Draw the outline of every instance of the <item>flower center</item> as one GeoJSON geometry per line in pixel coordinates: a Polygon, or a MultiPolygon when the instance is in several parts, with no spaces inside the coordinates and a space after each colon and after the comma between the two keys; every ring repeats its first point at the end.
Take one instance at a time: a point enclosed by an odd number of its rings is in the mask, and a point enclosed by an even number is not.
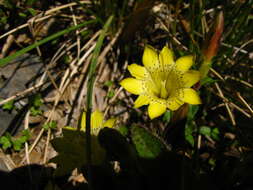
{"type": "Polygon", "coordinates": [[[159,94],[160,98],[166,99],[167,97],[168,99],[169,93],[168,89],[166,89],[166,80],[162,80],[164,81],[161,81],[160,96],[159,94]]]}
{"type": "Polygon", "coordinates": [[[183,88],[182,73],[173,68],[171,68],[169,69],[163,70],[150,72],[150,76],[146,82],[145,83],[145,88],[149,94],[150,93],[157,98],[162,99],[167,99],[171,96],[174,96],[178,89],[183,88]]]}

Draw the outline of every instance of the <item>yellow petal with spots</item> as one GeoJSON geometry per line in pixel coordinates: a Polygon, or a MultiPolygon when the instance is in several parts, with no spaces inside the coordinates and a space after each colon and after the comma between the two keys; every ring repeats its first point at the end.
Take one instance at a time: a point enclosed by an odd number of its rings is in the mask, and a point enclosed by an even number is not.
{"type": "Polygon", "coordinates": [[[103,126],[102,127],[103,123],[103,119],[104,117],[102,112],[95,110],[97,111],[94,111],[91,115],[91,128],[93,129],[102,128],[103,126]]]}
{"type": "Polygon", "coordinates": [[[159,60],[158,58],[158,54],[156,50],[152,47],[150,46],[146,46],[144,50],[142,61],[143,61],[143,65],[150,71],[153,71],[159,68],[160,68],[159,60]]]}
{"type": "Polygon", "coordinates": [[[135,100],[134,104],[134,108],[138,108],[144,105],[150,104],[149,103],[150,101],[148,97],[144,95],[139,95],[137,99],[135,100]]]}
{"type": "Polygon", "coordinates": [[[141,94],[143,90],[142,89],[142,81],[134,78],[125,78],[127,79],[123,79],[120,83],[121,86],[129,92],[133,94],[137,95],[141,94]]]}
{"type": "Polygon", "coordinates": [[[182,102],[182,101],[175,97],[171,98],[169,98],[166,103],[167,103],[167,108],[173,111],[175,111],[176,110],[184,104],[184,102],[182,102]]]}
{"type": "Polygon", "coordinates": [[[184,83],[184,87],[190,87],[197,83],[200,79],[200,72],[195,70],[191,70],[187,71],[187,72],[183,74],[183,78],[182,78],[184,83]]]}
{"type": "Polygon", "coordinates": [[[156,102],[151,102],[149,106],[148,107],[148,114],[151,119],[153,119],[162,115],[166,110],[166,105],[156,102]]]}
{"type": "Polygon", "coordinates": [[[112,128],[114,125],[116,121],[116,118],[111,118],[107,120],[103,125],[103,127],[107,127],[112,128]]]}
{"type": "Polygon", "coordinates": [[[128,69],[132,76],[133,76],[138,79],[142,79],[146,77],[148,74],[148,73],[145,67],[135,64],[132,64],[128,66],[128,69]]]}
{"type": "Polygon", "coordinates": [[[173,54],[172,50],[170,50],[166,45],[162,50],[159,55],[159,60],[160,62],[163,66],[170,65],[174,63],[173,54]]]}
{"type": "Polygon", "coordinates": [[[180,97],[181,100],[187,103],[195,105],[196,104],[201,104],[201,100],[197,92],[194,90],[190,88],[185,88],[180,90],[183,92],[179,94],[181,94],[180,97]]]}
{"type": "Polygon", "coordinates": [[[192,56],[188,55],[190,56],[186,56],[180,57],[180,58],[176,60],[176,69],[180,71],[184,72],[188,71],[193,64],[193,56],[192,56]]]}

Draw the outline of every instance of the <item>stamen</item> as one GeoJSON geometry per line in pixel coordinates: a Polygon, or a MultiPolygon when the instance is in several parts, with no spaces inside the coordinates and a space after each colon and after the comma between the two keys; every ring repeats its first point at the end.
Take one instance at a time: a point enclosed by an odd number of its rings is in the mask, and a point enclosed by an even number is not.
{"type": "Polygon", "coordinates": [[[161,81],[161,85],[160,96],[161,98],[166,99],[167,98],[169,94],[167,90],[165,84],[166,86],[166,81],[161,81]]]}

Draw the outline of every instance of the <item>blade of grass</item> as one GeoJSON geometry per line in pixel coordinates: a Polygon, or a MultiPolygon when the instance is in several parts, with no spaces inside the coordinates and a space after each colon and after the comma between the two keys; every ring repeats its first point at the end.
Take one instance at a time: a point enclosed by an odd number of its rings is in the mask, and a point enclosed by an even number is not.
{"type": "Polygon", "coordinates": [[[2,59],[0,59],[0,67],[1,67],[7,64],[11,61],[17,57],[22,55],[32,50],[37,47],[55,39],[65,34],[78,29],[87,25],[97,22],[97,20],[89,20],[91,21],[86,21],[82,23],[75,26],[70,27],[64,30],[60,31],[45,38],[29,46],[24,48],[9,56],[2,59]]]}
{"type": "Polygon", "coordinates": [[[90,134],[91,128],[91,119],[92,105],[92,101],[93,89],[95,78],[95,73],[98,60],[99,54],[101,50],[102,44],[103,46],[103,41],[105,37],[109,27],[112,22],[113,18],[113,16],[110,16],[106,22],[100,35],[96,44],[91,61],[88,74],[87,93],[87,103],[86,122],[86,135],[87,145],[86,149],[88,165],[88,181],[89,189],[92,189],[91,184],[92,184],[91,179],[91,171],[90,169],[92,160],[91,159],[91,138],[90,134]]]}

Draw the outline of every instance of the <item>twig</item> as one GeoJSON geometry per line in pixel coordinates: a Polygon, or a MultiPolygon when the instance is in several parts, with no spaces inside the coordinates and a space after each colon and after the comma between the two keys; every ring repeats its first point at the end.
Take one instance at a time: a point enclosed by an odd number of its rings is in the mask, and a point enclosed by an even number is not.
{"type": "MultiPolygon", "coordinates": [[[[85,73],[87,72],[89,64],[85,64],[85,65],[82,70],[81,73],[81,75],[79,81],[79,88],[81,88],[81,90],[80,95],[78,99],[77,110],[83,110],[81,109],[83,98],[85,97],[85,93],[87,93],[87,77],[83,83],[81,82],[83,81],[85,76],[86,76],[85,73]],[[80,86],[81,85],[83,86],[80,86]]],[[[88,55],[90,56],[88,57],[86,62],[89,63],[92,57],[92,55],[88,55]]]]}
{"type": "MultiPolygon", "coordinates": [[[[30,24],[27,23],[22,25],[21,25],[11,30],[0,36],[0,40],[1,39],[15,32],[28,26],[30,24]]],[[[34,22],[36,23],[47,19],[51,17],[52,17],[52,15],[49,15],[45,16],[41,18],[36,19],[34,22]]]]}
{"type": "Polygon", "coordinates": [[[0,58],[6,57],[5,56],[7,53],[13,42],[15,38],[14,35],[9,35],[7,39],[6,40],[5,45],[4,43],[0,56],[0,58]]]}
{"type": "Polygon", "coordinates": [[[225,78],[226,80],[228,78],[239,82],[247,86],[248,87],[253,88],[253,85],[248,82],[237,78],[232,76],[226,75],[225,78]]]}
{"type": "Polygon", "coordinates": [[[210,68],[210,71],[216,76],[223,81],[224,81],[224,78],[216,71],[212,68],[210,68]]]}
{"type": "MultiPolygon", "coordinates": [[[[69,7],[78,5],[78,4],[74,2],[75,3],[71,3],[57,7],[54,8],[45,12],[43,15],[45,15],[44,17],[40,18],[34,20],[35,23],[38,22],[45,20],[52,16],[53,15],[49,15],[52,13],[69,7]]],[[[0,39],[4,38],[4,37],[9,35],[19,30],[28,26],[29,24],[27,23],[22,25],[21,25],[12,30],[11,30],[4,34],[0,36],[0,39]]],[[[88,0],[82,0],[84,1],[79,1],[79,3],[83,4],[87,3],[88,4],[91,2],[88,0]]],[[[38,15],[34,16],[37,17],[38,17],[38,15]]]]}
{"type": "MultiPolygon", "coordinates": [[[[44,132],[44,128],[43,127],[40,131],[39,135],[38,135],[30,148],[28,152],[30,155],[31,152],[37,144],[39,141],[41,137],[44,132]]],[[[19,165],[22,165],[24,162],[26,158],[22,159],[22,160],[19,165]]]]}
{"type": "MultiPolygon", "coordinates": [[[[80,41],[79,30],[76,30],[77,42],[77,59],[79,62],[80,56],[80,41]]],[[[72,13],[72,18],[75,26],[76,25],[77,25],[76,17],[73,11],[72,5],[71,7],[70,5],[70,9],[72,13]]]]}
{"type": "Polygon", "coordinates": [[[47,161],[48,149],[51,136],[51,129],[49,128],[48,130],[46,143],[44,155],[43,162],[44,165],[47,161]]]}
{"type": "MultiPolygon", "coordinates": [[[[230,118],[232,125],[235,126],[236,124],[234,117],[228,104],[226,101],[224,101],[225,105],[226,108],[230,118]]],[[[223,99],[225,98],[222,91],[221,90],[217,82],[215,82],[216,90],[217,88],[218,92],[223,99]]]]}
{"type": "Polygon", "coordinates": [[[110,108],[110,106],[115,100],[118,96],[119,94],[123,89],[123,87],[120,87],[112,98],[110,99],[109,104],[108,104],[104,113],[104,115],[108,115],[107,114],[110,108]]]}
{"type": "Polygon", "coordinates": [[[10,171],[15,168],[17,167],[13,160],[11,159],[10,155],[5,155],[5,154],[2,150],[1,148],[0,151],[0,158],[4,161],[5,165],[9,171],[10,171]]]}
{"type": "Polygon", "coordinates": [[[238,97],[247,108],[248,108],[252,115],[253,115],[253,111],[249,104],[247,103],[245,99],[241,96],[239,92],[236,93],[238,97]]]}
{"type": "MultiPolygon", "coordinates": [[[[28,130],[29,128],[29,122],[30,110],[28,110],[25,117],[24,125],[24,129],[28,130]]],[[[29,143],[25,142],[25,155],[27,163],[28,164],[30,164],[29,149],[28,151],[29,147],[28,149],[28,144],[29,143]]]]}
{"type": "MultiPolygon", "coordinates": [[[[246,116],[246,117],[251,118],[251,115],[246,112],[241,108],[232,102],[229,102],[226,98],[222,98],[219,94],[214,94],[216,95],[222,99],[227,102],[234,108],[246,116]]],[[[225,105],[225,103],[222,103],[218,105],[211,108],[211,110],[214,110],[220,107],[226,106],[225,105]]]]}
{"type": "Polygon", "coordinates": [[[197,149],[200,149],[201,147],[201,141],[202,137],[200,133],[198,136],[197,143],[197,149]]]}
{"type": "Polygon", "coordinates": [[[232,102],[229,102],[229,104],[240,112],[246,116],[246,117],[251,118],[251,115],[244,111],[245,110],[241,108],[232,102]]]}
{"type": "MultiPolygon", "coordinates": [[[[32,37],[33,39],[35,44],[37,42],[34,31],[33,26],[35,17],[33,18],[31,18],[28,22],[28,27],[30,31],[31,35],[32,33],[32,37]]],[[[42,55],[39,45],[38,47],[37,45],[36,49],[39,57],[43,56],[42,55]]]]}
{"type": "Polygon", "coordinates": [[[226,47],[232,48],[236,50],[242,52],[240,53],[248,54],[248,51],[244,50],[239,48],[223,42],[220,44],[226,47]]]}
{"type": "Polygon", "coordinates": [[[1,101],[0,100],[0,105],[2,105],[10,101],[20,97],[23,97],[27,94],[37,89],[43,85],[45,84],[43,83],[39,83],[21,92],[19,92],[12,96],[1,101]]]}
{"type": "Polygon", "coordinates": [[[237,54],[237,53],[243,49],[244,47],[253,42],[253,39],[250,40],[245,43],[238,49],[237,48],[232,57],[234,58],[237,54]]]}

